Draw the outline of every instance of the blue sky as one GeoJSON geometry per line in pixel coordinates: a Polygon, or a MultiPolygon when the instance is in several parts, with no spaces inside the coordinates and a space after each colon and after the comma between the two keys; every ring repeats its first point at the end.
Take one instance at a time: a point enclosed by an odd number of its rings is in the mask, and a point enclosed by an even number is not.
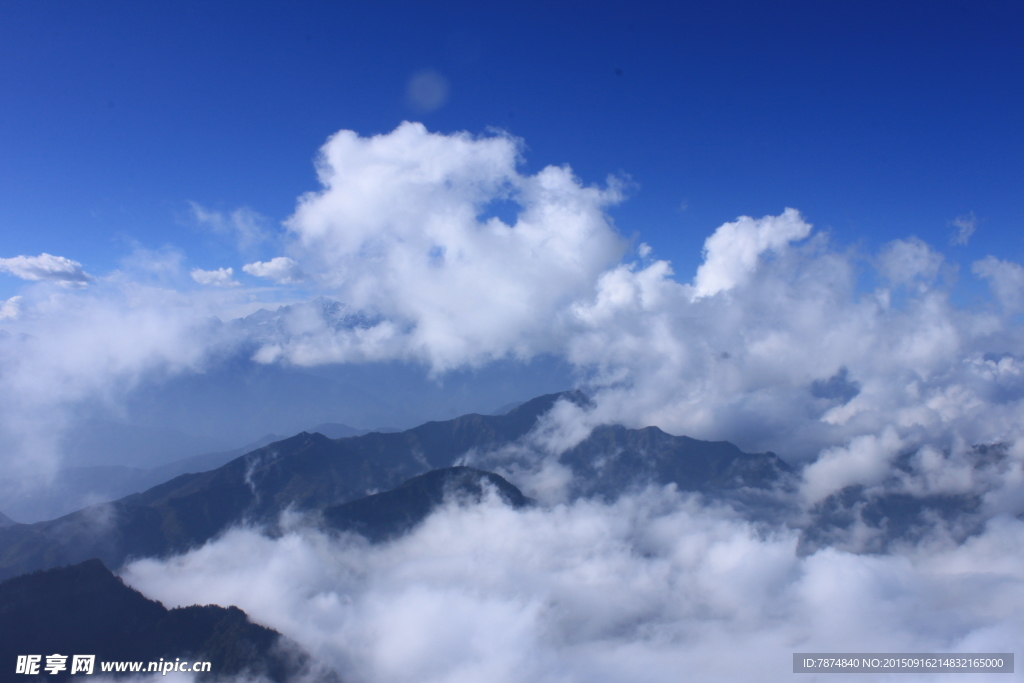
{"type": "MultiPolygon", "coordinates": [[[[917,235],[962,266],[986,254],[1021,261],[1024,220],[1024,128],[1019,124],[1024,105],[1024,9],[1018,3],[737,3],[592,5],[515,3],[508,6],[332,3],[106,3],[18,2],[0,7],[0,224],[2,257],[46,252],[79,261],[89,273],[109,273],[137,244],[153,249],[170,244],[183,251],[190,267],[242,266],[232,247],[197,226],[189,202],[224,212],[247,206],[275,227],[293,212],[297,196],[317,188],[312,159],[329,134],[344,128],[366,135],[389,132],[404,120],[422,120],[431,131],[482,133],[495,126],[525,140],[525,173],[553,164],[569,164],[585,183],[601,183],[609,173],[626,174],[634,181],[627,201],[610,210],[621,233],[648,243],[687,280],[700,262],[701,244],[715,227],[740,215],[762,216],[796,206],[815,227],[829,229],[837,243],[872,249],[891,239],[917,235]],[[450,87],[444,104],[430,112],[409,103],[409,79],[428,68],[440,75],[450,87]],[[949,244],[953,220],[974,213],[977,229],[966,246],[949,244]]],[[[0,295],[13,296],[22,283],[7,275],[0,280],[0,295]]]]}

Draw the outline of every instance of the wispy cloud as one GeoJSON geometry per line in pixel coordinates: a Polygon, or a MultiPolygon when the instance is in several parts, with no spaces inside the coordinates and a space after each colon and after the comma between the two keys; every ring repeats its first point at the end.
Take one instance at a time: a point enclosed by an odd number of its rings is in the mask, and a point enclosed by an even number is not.
{"type": "Polygon", "coordinates": [[[257,212],[247,207],[239,208],[227,213],[206,208],[194,201],[189,203],[195,221],[200,225],[219,235],[230,238],[234,241],[240,251],[247,254],[272,238],[268,225],[269,221],[257,212]]]}
{"type": "Polygon", "coordinates": [[[977,226],[978,221],[973,211],[966,214],[958,216],[949,224],[956,229],[950,238],[950,245],[967,245],[977,226]]]}

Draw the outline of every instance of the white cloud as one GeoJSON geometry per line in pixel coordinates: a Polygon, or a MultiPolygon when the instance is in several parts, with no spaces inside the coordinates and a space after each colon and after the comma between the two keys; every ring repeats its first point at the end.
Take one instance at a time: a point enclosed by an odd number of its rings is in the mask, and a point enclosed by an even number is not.
{"type": "MultiPolygon", "coordinates": [[[[607,188],[583,186],[568,167],[547,167],[532,177],[518,173],[519,142],[504,135],[476,138],[464,133],[449,135],[430,134],[421,124],[405,123],[389,134],[362,139],[350,131],[339,132],[322,148],[319,172],[323,190],[305,195],[287,225],[298,243],[292,252],[306,271],[335,291],[340,299],[358,309],[378,312],[395,324],[377,336],[324,338],[319,358],[307,344],[303,362],[388,357],[400,348],[405,357],[426,361],[439,371],[465,364],[477,365],[509,354],[523,357],[557,348],[558,314],[577,297],[586,295],[601,272],[620,258],[625,246],[603,209],[621,198],[614,180],[607,188]],[[490,214],[492,205],[504,202],[517,206],[517,217],[511,225],[490,214]]],[[[285,346],[282,357],[297,360],[294,350],[285,346]]]]}
{"type": "Polygon", "coordinates": [[[972,211],[967,214],[958,216],[949,224],[957,229],[950,238],[950,244],[963,246],[967,245],[977,226],[977,218],[972,211]]]}
{"type": "Polygon", "coordinates": [[[189,202],[192,213],[196,222],[217,234],[234,239],[239,249],[244,252],[250,252],[263,243],[270,240],[270,232],[267,226],[268,220],[257,212],[247,207],[243,207],[226,214],[222,212],[205,208],[197,202],[189,202]]]}
{"type": "Polygon", "coordinates": [[[81,263],[59,256],[55,256],[47,253],[43,253],[38,256],[27,256],[21,255],[10,258],[0,258],[0,271],[8,273],[22,279],[32,281],[50,281],[72,287],[83,287],[94,279],[83,270],[81,263]]]}
{"type": "Polygon", "coordinates": [[[233,280],[233,269],[229,267],[215,270],[205,270],[197,268],[193,269],[190,273],[191,278],[197,283],[206,286],[211,286],[226,287],[237,286],[241,283],[233,280]]]}
{"type": "Polygon", "coordinates": [[[769,216],[756,220],[747,216],[742,216],[734,222],[723,224],[704,243],[704,263],[698,268],[694,284],[696,298],[708,296],[731,289],[747,280],[755,269],[762,254],[766,252],[778,252],[791,242],[803,239],[810,234],[811,225],[805,222],[795,209],[788,208],[779,216],[769,216]]]}
{"type": "Polygon", "coordinates": [[[250,275],[270,279],[280,284],[294,284],[303,280],[305,276],[296,261],[288,257],[280,256],[265,262],[257,261],[243,266],[242,270],[250,275]]]}

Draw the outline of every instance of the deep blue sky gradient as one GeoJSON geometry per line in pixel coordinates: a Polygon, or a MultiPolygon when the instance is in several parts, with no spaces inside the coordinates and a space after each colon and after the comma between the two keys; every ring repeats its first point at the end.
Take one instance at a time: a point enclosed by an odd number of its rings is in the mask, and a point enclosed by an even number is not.
{"type": "MultiPolygon", "coordinates": [[[[482,4],[297,2],[61,2],[42,0],[0,4],[0,257],[47,252],[78,260],[93,274],[108,272],[137,244],[153,249],[169,243],[185,251],[188,267],[241,266],[243,258],[194,223],[188,201],[223,211],[248,206],[278,224],[291,213],[298,195],[317,188],[312,159],[329,134],[347,127],[365,135],[390,131],[403,120],[421,120],[433,131],[504,129],[525,140],[526,171],[567,162],[586,182],[602,182],[608,173],[627,174],[634,183],[629,200],[612,212],[622,233],[653,245],[656,256],[672,260],[681,279],[691,279],[704,239],[720,224],[742,214],[760,216],[796,206],[816,227],[829,229],[838,243],[872,250],[889,239],[917,235],[943,251],[969,279],[969,262],[987,254],[1024,261],[1024,2],[511,3],[498,7],[482,4]],[[436,112],[419,113],[406,102],[405,87],[412,74],[433,67],[452,84],[448,102],[436,112]],[[971,211],[978,217],[978,230],[967,246],[952,246],[950,221],[971,211]]],[[[15,294],[22,282],[2,274],[0,296],[15,294]]]]}

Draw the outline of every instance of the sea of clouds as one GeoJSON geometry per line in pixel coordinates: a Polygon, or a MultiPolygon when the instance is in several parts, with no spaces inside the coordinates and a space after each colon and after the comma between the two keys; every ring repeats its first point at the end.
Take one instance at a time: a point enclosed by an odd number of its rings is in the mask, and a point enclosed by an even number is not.
{"type": "MultiPolygon", "coordinates": [[[[200,373],[244,348],[257,363],[307,365],[411,361],[438,378],[455,369],[552,353],[571,362],[594,405],[561,404],[522,445],[541,453],[538,468],[511,480],[542,501],[538,507],[516,512],[492,499],[478,506],[449,505],[403,539],[379,546],[327,535],[296,519],[277,539],[243,527],[179,558],[137,561],[123,574],[129,583],[166,604],[231,603],[287,635],[354,681],[579,681],[774,680],[787,675],[795,651],[1011,652],[1024,635],[1024,444],[1022,440],[1024,267],[989,255],[961,274],[933,246],[903,235],[872,254],[834,244],[794,208],[763,218],[741,217],[708,231],[702,266],[693,274],[676,274],[651,246],[624,241],[606,211],[625,196],[615,177],[599,187],[583,185],[567,166],[520,173],[522,142],[505,135],[436,134],[408,122],[390,133],[367,138],[342,130],[325,143],[317,167],[322,188],[304,195],[279,236],[281,255],[243,265],[240,271],[265,280],[265,288],[241,285],[232,268],[185,273],[181,253],[138,251],[116,273],[90,274],[65,256],[17,256],[0,260],[0,269],[35,283],[2,304],[0,427],[4,469],[26,479],[43,477],[60,464],[59,429],[85,403],[118,406],[135,386],[182,373],[200,373]],[[671,489],[651,489],[611,502],[566,499],[557,493],[566,482],[555,457],[602,423],[660,427],[669,433],[731,441],[750,451],[773,450],[800,469],[789,522],[768,524],[671,489]],[[942,525],[883,554],[858,554],[856,544],[798,552],[800,517],[830,495],[855,484],[869,492],[976,496],[981,523],[965,540],[942,525]],[[323,294],[342,303],[358,323],[340,327],[315,316],[258,338],[223,322],[299,294],[323,294]],[[958,283],[967,277],[986,281],[992,296],[968,308],[952,303],[958,283]],[[979,460],[977,444],[998,445],[999,459],[979,460]],[[516,220],[505,223],[495,206],[516,205],[516,220]]],[[[244,216],[221,221],[251,242],[255,223],[244,216]]]]}
{"type": "MultiPolygon", "coordinates": [[[[333,538],[301,525],[274,540],[251,529],[238,529],[200,549],[165,562],[142,559],[123,573],[127,583],[169,606],[211,602],[239,605],[256,621],[275,627],[352,681],[579,681],[778,680],[790,677],[792,652],[1013,652],[1023,635],[1024,573],[1020,559],[1024,528],[1018,520],[995,519],[984,534],[964,543],[871,557],[828,549],[801,558],[796,552],[796,533],[762,527],[669,490],[653,490],[608,504],[586,501],[516,512],[495,500],[470,508],[446,507],[411,534],[390,544],[371,546],[357,538],[333,538]]],[[[896,680],[932,680],[903,674],[896,680]]]]}

